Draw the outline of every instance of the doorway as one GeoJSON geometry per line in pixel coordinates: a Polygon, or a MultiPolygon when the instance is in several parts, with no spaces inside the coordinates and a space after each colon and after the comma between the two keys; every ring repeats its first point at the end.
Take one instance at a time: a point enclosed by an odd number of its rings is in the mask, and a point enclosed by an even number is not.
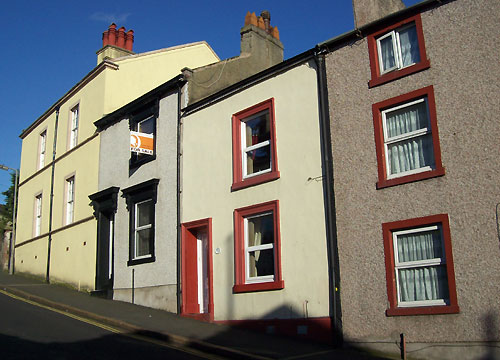
{"type": "Polygon", "coordinates": [[[97,220],[97,232],[95,289],[91,294],[108,298],[113,298],[113,278],[114,238],[114,221],[117,208],[117,199],[118,187],[111,187],[89,196],[94,210],[94,215],[97,220]]]}
{"type": "Polygon", "coordinates": [[[187,316],[209,321],[213,320],[213,294],[212,257],[211,218],[182,224],[182,256],[181,260],[182,268],[182,277],[181,281],[182,297],[181,314],[187,316]]]}

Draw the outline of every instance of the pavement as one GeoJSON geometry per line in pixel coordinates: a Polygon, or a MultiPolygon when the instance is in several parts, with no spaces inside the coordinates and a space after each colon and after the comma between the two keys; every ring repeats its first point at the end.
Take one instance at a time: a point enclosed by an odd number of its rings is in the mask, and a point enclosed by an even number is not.
{"type": "Polygon", "coordinates": [[[329,345],[280,336],[250,331],[225,325],[205,322],[183,317],[176,314],[123,302],[100,298],[58,284],[48,284],[40,280],[19,275],[11,275],[0,270],[0,291],[58,310],[62,311],[112,327],[134,335],[162,342],[173,347],[188,349],[225,359],[255,359],[259,360],[276,359],[284,360],[349,359],[377,359],[376,357],[351,349],[335,349],[329,345]]]}

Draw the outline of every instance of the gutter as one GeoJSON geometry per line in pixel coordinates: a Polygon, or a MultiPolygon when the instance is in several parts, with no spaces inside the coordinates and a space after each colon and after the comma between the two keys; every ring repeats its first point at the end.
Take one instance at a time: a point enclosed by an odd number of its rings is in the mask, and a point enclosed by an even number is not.
{"type": "Polygon", "coordinates": [[[314,54],[314,59],[317,65],[317,73],[319,104],[321,159],[324,180],[323,182],[326,229],[328,260],[329,286],[329,297],[330,317],[332,320],[333,338],[333,342],[336,347],[341,347],[343,342],[342,317],[340,291],[340,274],[336,218],[334,187],[333,165],[332,148],[330,126],[328,92],[325,59],[326,49],[322,49],[317,47],[314,54]]]}
{"type": "Polygon", "coordinates": [[[57,139],[57,135],[59,114],[59,105],[57,105],[55,109],[56,113],[56,117],[55,121],[54,132],[53,149],[51,171],[50,194],[49,217],[48,241],[47,258],[46,277],[45,279],[48,284],[50,281],[50,265],[51,253],[52,231],[53,209],[54,186],[55,164],[57,139]]]}
{"type": "Polygon", "coordinates": [[[177,86],[177,121],[177,163],[176,167],[177,175],[177,190],[176,194],[177,220],[177,246],[176,250],[177,254],[176,265],[176,273],[177,279],[176,283],[177,289],[177,314],[181,313],[182,300],[181,273],[182,269],[181,258],[181,210],[180,206],[181,196],[181,188],[180,184],[181,178],[181,171],[180,166],[181,162],[180,158],[181,154],[181,98],[182,90],[181,85],[178,81],[177,86]]]}
{"type": "Polygon", "coordinates": [[[329,52],[333,51],[332,48],[342,45],[346,40],[359,39],[366,36],[374,31],[379,27],[383,26],[388,22],[394,21],[399,18],[403,18],[418,13],[420,13],[430,8],[443,5],[446,3],[455,1],[457,0],[426,0],[411,6],[403,9],[371,22],[360,27],[337,36],[323,42],[317,44],[315,48],[326,48],[329,52]]]}
{"type": "Polygon", "coordinates": [[[312,59],[314,55],[313,49],[310,49],[289,59],[277,64],[258,73],[248,77],[210,95],[184,107],[182,110],[183,112],[183,116],[187,116],[206,107],[210,106],[231,96],[279,74],[287,70],[312,59]]]}

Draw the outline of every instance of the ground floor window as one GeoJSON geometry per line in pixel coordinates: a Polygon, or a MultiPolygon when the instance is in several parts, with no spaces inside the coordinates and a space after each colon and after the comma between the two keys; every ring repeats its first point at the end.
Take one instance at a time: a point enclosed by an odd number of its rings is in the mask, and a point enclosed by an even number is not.
{"type": "Polygon", "coordinates": [[[383,224],[384,240],[386,256],[387,285],[390,305],[387,315],[410,315],[414,314],[458,312],[455,284],[448,215],[442,214],[427,217],[393,222],[383,224]]]}
{"type": "Polygon", "coordinates": [[[232,290],[235,292],[241,292],[265,290],[281,289],[285,286],[282,279],[281,270],[280,237],[279,224],[279,208],[278,201],[272,201],[266,203],[249,206],[244,208],[236,209],[234,214],[235,220],[235,256],[236,278],[235,285],[232,290]]]}
{"type": "Polygon", "coordinates": [[[134,265],[142,263],[155,261],[155,211],[157,187],[159,179],[153,179],[143,183],[132,186],[123,190],[122,191],[126,199],[127,205],[129,212],[129,258],[128,265],[134,265]]]}

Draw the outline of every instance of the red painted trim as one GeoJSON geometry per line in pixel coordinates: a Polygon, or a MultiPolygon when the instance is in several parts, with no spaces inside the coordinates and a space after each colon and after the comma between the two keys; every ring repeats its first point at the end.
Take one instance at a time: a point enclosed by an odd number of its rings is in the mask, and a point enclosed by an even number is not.
{"type": "Polygon", "coordinates": [[[212,239],[212,218],[202,219],[181,224],[181,249],[182,247],[181,256],[182,256],[181,263],[181,286],[186,283],[186,279],[187,279],[185,266],[187,257],[186,248],[186,241],[188,236],[188,232],[205,228],[207,232],[208,250],[208,254],[207,258],[208,262],[209,301],[208,306],[208,314],[190,314],[185,311],[186,297],[186,292],[182,291],[181,315],[207,321],[213,321],[214,315],[213,284],[213,262],[212,239]]]}
{"type": "Polygon", "coordinates": [[[233,191],[234,191],[252,186],[271,181],[275,180],[280,178],[280,172],[278,171],[273,171],[275,172],[266,173],[261,175],[246,179],[243,181],[237,182],[232,184],[231,189],[233,191]]]}
{"type": "Polygon", "coordinates": [[[398,22],[367,36],[370,63],[371,77],[372,77],[368,84],[370,88],[392,81],[429,68],[430,66],[430,62],[427,58],[422,25],[420,14],[419,14],[398,22]],[[395,70],[380,76],[380,69],[376,42],[377,38],[391,31],[410,23],[415,22],[419,48],[420,58],[420,62],[400,70],[395,70]]]}
{"type": "Polygon", "coordinates": [[[275,113],[275,112],[274,97],[241,111],[232,115],[232,121],[233,165],[233,183],[231,187],[231,191],[234,191],[248,187],[278,179],[280,176],[278,169],[278,161],[276,147],[275,113]],[[241,122],[246,118],[264,110],[269,110],[270,126],[271,160],[271,172],[244,179],[243,176],[241,146],[241,122]]]}
{"type": "Polygon", "coordinates": [[[223,324],[262,332],[270,333],[269,327],[273,328],[275,334],[283,335],[325,343],[331,343],[333,327],[331,318],[327,317],[321,317],[317,318],[282,319],[237,320],[229,320],[215,321],[215,323],[223,324]],[[307,327],[307,334],[298,334],[299,327],[307,327]]]}
{"type": "Polygon", "coordinates": [[[458,305],[457,298],[451,239],[448,214],[439,214],[430,216],[384,223],[382,225],[386,271],[386,281],[389,307],[386,311],[386,316],[413,315],[425,315],[444,314],[459,313],[460,310],[458,305]],[[395,231],[427,226],[441,224],[444,245],[448,282],[450,304],[441,306],[403,307],[398,307],[395,271],[394,252],[392,234],[395,231]]]}
{"type": "Polygon", "coordinates": [[[234,212],[235,269],[235,283],[233,287],[233,293],[239,293],[257,291],[276,290],[284,288],[284,282],[282,278],[281,261],[281,244],[279,208],[279,201],[276,200],[268,202],[249,206],[237,209],[234,212]],[[275,279],[271,282],[253,283],[245,284],[245,262],[243,220],[246,217],[270,211],[273,211],[274,235],[274,247],[275,279]]]}
{"type": "Polygon", "coordinates": [[[442,165],[436,109],[433,85],[402,95],[394,97],[372,105],[375,142],[378,168],[378,181],[376,185],[377,189],[403,184],[445,175],[445,170],[442,165]],[[386,166],[383,127],[382,111],[426,96],[428,105],[435,163],[435,168],[431,170],[390,179],[387,179],[387,171],[386,166]]]}
{"type": "Polygon", "coordinates": [[[279,290],[284,288],[284,281],[282,280],[280,281],[266,282],[262,283],[240,284],[235,284],[233,287],[233,293],[238,293],[251,292],[260,291],[279,290]]]}

